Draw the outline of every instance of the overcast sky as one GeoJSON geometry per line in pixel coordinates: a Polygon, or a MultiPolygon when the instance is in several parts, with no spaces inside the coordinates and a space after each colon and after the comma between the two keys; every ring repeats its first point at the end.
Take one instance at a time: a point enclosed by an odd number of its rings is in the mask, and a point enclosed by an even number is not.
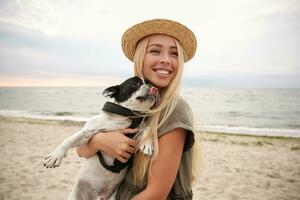
{"type": "Polygon", "coordinates": [[[219,1],[209,0],[205,1],[197,0],[184,1],[168,0],[154,0],[150,1],[132,0],[125,1],[79,0],[0,0],[0,86],[104,86],[118,82],[125,77],[132,76],[132,63],[123,55],[120,44],[122,33],[130,26],[141,21],[154,18],[166,18],[178,21],[184,24],[194,31],[198,41],[198,47],[195,57],[190,62],[186,63],[184,75],[184,83],[196,86],[249,86],[300,87],[300,0],[233,0],[219,1]]]}

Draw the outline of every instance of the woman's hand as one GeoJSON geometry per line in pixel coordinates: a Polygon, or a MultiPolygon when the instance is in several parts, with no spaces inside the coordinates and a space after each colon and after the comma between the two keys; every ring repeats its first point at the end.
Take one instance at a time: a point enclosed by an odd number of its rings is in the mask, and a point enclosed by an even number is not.
{"type": "Polygon", "coordinates": [[[77,148],[77,152],[80,157],[84,157],[88,158],[95,154],[100,150],[117,159],[121,162],[123,163],[127,162],[131,155],[135,151],[136,141],[126,136],[126,134],[131,134],[135,133],[139,130],[137,129],[125,129],[121,130],[118,130],[104,133],[100,132],[93,136],[89,143],[85,145],[83,145],[77,148]]]}

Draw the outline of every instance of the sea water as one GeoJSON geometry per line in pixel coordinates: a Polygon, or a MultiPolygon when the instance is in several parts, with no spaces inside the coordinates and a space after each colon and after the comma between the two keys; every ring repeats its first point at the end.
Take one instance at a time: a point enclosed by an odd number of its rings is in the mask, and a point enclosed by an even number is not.
{"type": "MultiPolygon", "coordinates": [[[[182,88],[181,96],[187,101],[194,113],[196,121],[196,128],[203,131],[244,134],[300,137],[300,89],[271,89],[257,88],[253,89],[249,88],[186,88],[182,88]]],[[[106,100],[102,95],[104,88],[92,87],[37,87],[33,88],[20,87],[16,88],[0,88],[0,115],[7,116],[47,119],[85,121],[90,117],[99,113],[106,100]]]]}

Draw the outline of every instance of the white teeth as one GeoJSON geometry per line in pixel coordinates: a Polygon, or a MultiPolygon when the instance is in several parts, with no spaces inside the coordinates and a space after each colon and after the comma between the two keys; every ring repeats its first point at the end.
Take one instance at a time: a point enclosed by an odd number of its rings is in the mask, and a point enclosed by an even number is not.
{"type": "Polygon", "coordinates": [[[162,69],[159,69],[155,71],[157,72],[164,75],[169,75],[170,73],[170,71],[162,69]]]}

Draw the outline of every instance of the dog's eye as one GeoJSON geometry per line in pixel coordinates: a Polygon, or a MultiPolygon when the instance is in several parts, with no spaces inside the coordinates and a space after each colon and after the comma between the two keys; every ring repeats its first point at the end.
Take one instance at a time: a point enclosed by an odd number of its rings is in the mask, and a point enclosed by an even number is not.
{"type": "Polygon", "coordinates": [[[132,83],[132,86],[135,87],[139,87],[140,85],[140,83],[139,82],[136,82],[132,83]]]}

